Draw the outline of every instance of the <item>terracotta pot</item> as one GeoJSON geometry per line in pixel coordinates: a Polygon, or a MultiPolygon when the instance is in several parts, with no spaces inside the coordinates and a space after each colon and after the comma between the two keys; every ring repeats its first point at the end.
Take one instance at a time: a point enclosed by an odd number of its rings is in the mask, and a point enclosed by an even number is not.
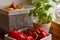
{"type": "Polygon", "coordinates": [[[49,32],[51,24],[52,23],[42,24],[33,23],[33,26],[36,27],[40,27],[47,32],[49,32]]]}

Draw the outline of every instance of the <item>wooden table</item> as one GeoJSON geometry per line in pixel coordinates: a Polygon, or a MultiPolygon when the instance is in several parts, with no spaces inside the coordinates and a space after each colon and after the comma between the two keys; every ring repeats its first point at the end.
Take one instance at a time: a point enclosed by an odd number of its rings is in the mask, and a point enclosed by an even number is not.
{"type": "Polygon", "coordinates": [[[51,23],[50,33],[52,33],[52,37],[53,35],[52,40],[60,40],[60,24],[57,23],[53,21],[51,23]]]}

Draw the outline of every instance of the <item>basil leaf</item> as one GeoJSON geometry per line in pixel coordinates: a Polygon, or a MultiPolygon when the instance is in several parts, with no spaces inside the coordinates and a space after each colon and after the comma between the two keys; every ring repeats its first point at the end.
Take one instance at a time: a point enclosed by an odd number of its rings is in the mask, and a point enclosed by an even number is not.
{"type": "Polygon", "coordinates": [[[45,10],[48,10],[51,6],[52,8],[52,6],[48,4],[45,6],[45,10]]]}
{"type": "Polygon", "coordinates": [[[57,2],[56,0],[52,0],[52,1],[57,2]]]}

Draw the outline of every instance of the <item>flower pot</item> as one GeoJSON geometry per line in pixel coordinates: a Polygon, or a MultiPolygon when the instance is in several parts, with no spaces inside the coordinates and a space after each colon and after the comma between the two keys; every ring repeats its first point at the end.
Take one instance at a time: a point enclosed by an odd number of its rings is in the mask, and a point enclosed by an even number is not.
{"type": "Polygon", "coordinates": [[[51,24],[52,23],[42,24],[33,23],[33,26],[36,27],[40,27],[47,32],[49,32],[51,24]]]}

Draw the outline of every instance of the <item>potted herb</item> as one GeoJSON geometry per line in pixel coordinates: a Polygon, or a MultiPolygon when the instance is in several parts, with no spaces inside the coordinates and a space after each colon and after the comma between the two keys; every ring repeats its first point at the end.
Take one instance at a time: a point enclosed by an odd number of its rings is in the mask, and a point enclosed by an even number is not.
{"type": "MultiPolygon", "coordinates": [[[[40,27],[47,32],[49,32],[50,26],[51,23],[50,23],[52,20],[52,13],[49,13],[49,9],[53,6],[49,4],[49,0],[41,0],[35,1],[37,0],[31,0],[30,2],[36,7],[32,10],[30,10],[29,16],[33,16],[35,19],[34,18],[33,23],[34,27],[38,27],[39,26],[40,27]]],[[[55,2],[57,1],[53,0],[51,0],[55,2]]]]}

